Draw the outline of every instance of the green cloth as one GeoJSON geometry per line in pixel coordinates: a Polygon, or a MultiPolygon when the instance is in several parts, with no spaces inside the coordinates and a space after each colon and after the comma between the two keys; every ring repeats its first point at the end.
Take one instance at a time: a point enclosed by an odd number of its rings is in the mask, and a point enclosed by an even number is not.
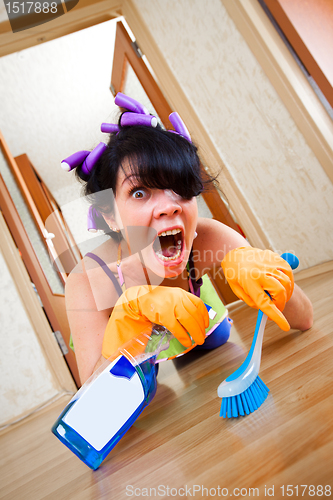
{"type": "MultiPolygon", "coordinates": [[[[206,337],[216,325],[224,320],[227,315],[227,310],[218,295],[207,274],[202,277],[203,282],[200,288],[200,297],[206,305],[210,306],[212,310],[216,312],[215,318],[209,320],[209,325],[206,329],[206,337]]],[[[157,360],[162,360],[176,357],[184,353],[190,349],[185,347],[175,338],[173,336],[171,339],[163,341],[166,348],[169,341],[169,347],[161,351],[157,357],[157,360]]],[[[158,335],[153,335],[147,346],[148,352],[152,352],[154,351],[153,347],[158,345],[160,338],[158,335]]]]}

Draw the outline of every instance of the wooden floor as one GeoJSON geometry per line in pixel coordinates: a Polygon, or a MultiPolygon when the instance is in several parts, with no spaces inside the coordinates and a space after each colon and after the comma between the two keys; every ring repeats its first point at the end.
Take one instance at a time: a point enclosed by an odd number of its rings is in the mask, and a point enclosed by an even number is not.
{"type": "Polygon", "coordinates": [[[333,272],[303,280],[299,283],[314,303],[315,325],[305,333],[294,331],[286,334],[270,322],[266,327],[260,376],[270,388],[268,399],[257,411],[246,417],[226,420],[219,417],[220,402],[216,390],[221,381],[239,366],[248,350],[253,336],[257,313],[241,303],[235,303],[230,314],[234,321],[231,338],[227,345],[202,355],[191,353],[175,362],[162,363],[158,377],[158,389],[155,398],[97,471],[93,472],[51,434],[50,428],[65,405],[65,400],[0,436],[0,499],[13,500],[55,499],[59,500],[124,499],[131,497],[176,498],[188,497],[205,498],[233,496],[246,498],[270,496],[279,499],[288,496],[310,498],[333,496],[333,272]]]}

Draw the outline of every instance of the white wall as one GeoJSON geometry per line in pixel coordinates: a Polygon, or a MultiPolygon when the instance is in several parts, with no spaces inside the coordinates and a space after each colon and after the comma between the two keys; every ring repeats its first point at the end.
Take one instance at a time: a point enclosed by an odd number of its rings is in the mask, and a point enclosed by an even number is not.
{"type": "Polygon", "coordinates": [[[35,333],[27,315],[1,252],[0,253],[0,274],[1,278],[0,295],[0,343],[1,347],[0,354],[1,373],[0,396],[0,426],[5,423],[41,405],[58,394],[58,390],[53,376],[47,364],[43,353],[37,340],[35,333]]]}
{"type": "Polygon", "coordinates": [[[275,251],[292,250],[300,256],[301,269],[333,259],[333,186],[254,56],[233,23],[220,0],[205,2],[201,0],[134,0],[134,3],[167,63],[198,116],[208,131],[233,179],[243,194],[275,251]]]}

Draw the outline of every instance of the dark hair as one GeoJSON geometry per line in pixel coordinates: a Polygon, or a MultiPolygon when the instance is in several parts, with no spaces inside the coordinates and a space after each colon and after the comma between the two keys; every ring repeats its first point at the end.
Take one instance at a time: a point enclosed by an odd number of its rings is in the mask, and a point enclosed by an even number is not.
{"type": "Polygon", "coordinates": [[[183,137],[170,131],[163,130],[159,124],[156,128],[144,126],[127,126],[122,128],[119,124],[120,131],[116,134],[111,134],[107,148],[89,175],[83,173],[81,167],[77,167],[76,176],[81,180],[86,182],[83,191],[93,206],[103,213],[113,213],[113,196],[110,196],[110,189],[116,197],[116,185],[119,170],[122,166],[125,159],[129,160],[130,168],[142,185],[148,188],[167,189],[172,190],[185,199],[189,199],[200,194],[204,189],[204,184],[211,181],[207,176],[204,181],[196,146],[183,137]]]}

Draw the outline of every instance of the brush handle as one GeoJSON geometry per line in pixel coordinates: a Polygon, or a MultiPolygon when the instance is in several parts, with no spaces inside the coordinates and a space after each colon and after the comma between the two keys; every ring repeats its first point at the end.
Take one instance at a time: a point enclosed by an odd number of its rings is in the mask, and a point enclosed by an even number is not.
{"type": "Polygon", "coordinates": [[[245,372],[251,363],[251,368],[248,373],[248,385],[251,385],[255,379],[259,370],[261,359],[262,346],[263,340],[264,330],[266,325],[267,319],[267,315],[260,310],[259,310],[257,318],[255,331],[250,350],[247,356],[241,366],[232,374],[226,379],[226,383],[227,382],[231,381],[241,376],[242,372],[245,372]]]}
{"type": "MultiPolygon", "coordinates": [[[[250,372],[259,370],[261,360],[261,356],[263,337],[265,326],[268,318],[266,314],[259,310],[257,318],[256,326],[254,335],[251,347],[249,352],[241,367],[229,377],[225,381],[231,381],[240,376],[242,371],[246,369],[252,361],[253,367],[250,372]]],[[[288,262],[292,269],[298,268],[299,263],[298,258],[293,254],[289,253],[285,253],[280,256],[288,262]]],[[[271,296],[270,295],[266,290],[267,295],[271,296]]],[[[253,380],[254,382],[255,376],[253,380]]]]}
{"type": "MultiPolygon", "coordinates": [[[[261,355],[263,336],[264,330],[266,323],[267,319],[267,315],[260,310],[259,310],[257,318],[256,326],[254,336],[251,347],[247,357],[242,365],[242,369],[245,369],[250,362],[252,357],[254,357],[256,361],[255,365],[259,368],[261,359],[261,355]]],[[[280,256],[288,262],[292,269],[296,269],[299,264],[299,260],[296,255],[289,253],[285,253],[280,256]]],[[[234,379],[236,374],[238,370],[228,379],[230,380],[234,379]]],[[[269,293],[266,291],[267,295],[271,298],[269,293]]]]}
{"type": "Polygon", "coordinates": [[[250,350],[244,361],[238,369],[219,385],[218,390],[218,396],[221,398],[235,396],[246,391],[253,383],[258,375],[260,366],[263,337],[265,327],[268,316],[259,310],[257,318],[256,326],[254,335],[250,350]]]}

